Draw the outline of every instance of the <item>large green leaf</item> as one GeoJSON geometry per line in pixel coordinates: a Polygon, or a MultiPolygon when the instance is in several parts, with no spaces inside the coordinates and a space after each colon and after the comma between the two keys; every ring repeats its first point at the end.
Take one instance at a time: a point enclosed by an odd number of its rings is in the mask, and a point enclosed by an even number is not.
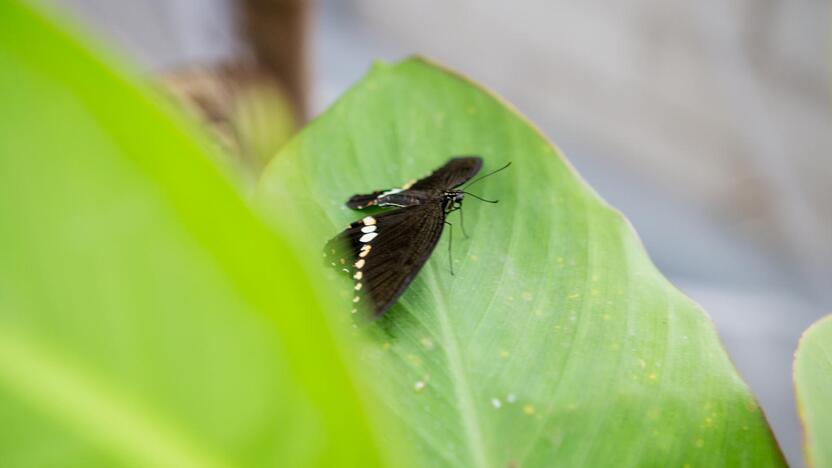
{"type": "Polygon", "coordinates": [[[832,315],[817,322],[806,331],[801,339],[796,353],[794,365],[794,377],[799,415],[804,425],[805,437],[805,452],[808,463],[816,468],[832,467],[832,315]]]}
{"type": "Polygon", "coordinates": [[[148,94],[97,59],[50,22],[11,1],[0,2],[0,448],[1,467],[89,466],[291,466],[376,465],[380,456],[369,419],[322,311],[325,299],[313,288],[294,250],[258,220],[206,155],[206,149],[148,94]]]}
{"type": "MultiPolygon", "coordinates": [[[[512,160],[511,168],[471,188],[480,195],[501,200],[496,206],[468,198],[464,207],[465,227],[471,238],[463,239],[457,215],[451,216],[455,231],[453,250],[455,277],[448,272],[447,232],[426,267],[384,319],[361,329],[371,344],[361,361],[374,372],[382,400],[398,417],[423,466],[779,466],[785,463],[756,401],[734,369],[705,313],[664,279],[654,267],[625,219],[599,199],[579,178],[557,150],[526,121],[500,101],[464,79],[415,58],[395,65],[381,64],[287,146],[268,167],[259,188],[259,200],[281,226],[297,228],[318,247],[360,214],[342,207],[349,195],[397,186],[442,164],[451,155],[480,154],[488,171],[512,160]]],[[[350,314],[346,300],[341,313],[350,314]]]]}

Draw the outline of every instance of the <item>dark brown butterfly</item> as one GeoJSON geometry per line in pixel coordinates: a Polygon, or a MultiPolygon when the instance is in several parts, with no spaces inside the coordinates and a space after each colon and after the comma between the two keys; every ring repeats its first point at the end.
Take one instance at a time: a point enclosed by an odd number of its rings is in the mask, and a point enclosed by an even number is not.
{"type": "Polygon", "coordinates": [[[354,282],[354,313],[361,307],[369,309],[375,318],[381,316],[394,304],[424,265],[437,244],[443,230],[448,214],[460,208],[465,192],[457,188],[472,178],[481,168],[482,160],[479,156],[453,158],[426,178],[410,182],[399,188],[352,196],[345,204],[350,208],[361,210],[368,207],[394,207],[398,209],[367,216],[353,223],[345,230],[326,244],[324,255],[332,265],[350,274],[354,282]]]}

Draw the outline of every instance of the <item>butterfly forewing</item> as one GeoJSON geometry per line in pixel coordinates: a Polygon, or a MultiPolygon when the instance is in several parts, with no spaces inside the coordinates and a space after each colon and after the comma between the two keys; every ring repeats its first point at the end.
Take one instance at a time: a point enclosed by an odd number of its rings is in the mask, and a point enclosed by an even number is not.
{"type": "Polygon", "coordinates": [[[349,274],[353,281],[355,310],[369,309],[373,316],[380,316],[398,299],[428,259],[440,237],[445,219],[445,213],[438,202],[399,209],[363,218],[351,224],[348,228],[327,244],[325,252],[329,261],[349,274]]]}

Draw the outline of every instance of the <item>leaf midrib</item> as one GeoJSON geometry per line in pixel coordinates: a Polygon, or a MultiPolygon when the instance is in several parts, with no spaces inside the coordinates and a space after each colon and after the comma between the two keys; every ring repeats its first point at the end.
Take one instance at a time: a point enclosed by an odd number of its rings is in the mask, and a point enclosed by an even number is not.
{"type": "Polygon", "coordinates": [[[449,375],[453,384],[455,394],[459,404],[459,411],[461,418],[462,429],[465,434],[465,440],[475,466],[484,468],[488,466],[485,447],[483,441],[481,428],[474,405],[472,392],[464,368],[462,357],[456,337],[453,332],[450,322],[444,294],[436,280],[435,270],[431,270],[430,281],[434,294],[437,299],[437,316],[448,362],[449,375]]]}

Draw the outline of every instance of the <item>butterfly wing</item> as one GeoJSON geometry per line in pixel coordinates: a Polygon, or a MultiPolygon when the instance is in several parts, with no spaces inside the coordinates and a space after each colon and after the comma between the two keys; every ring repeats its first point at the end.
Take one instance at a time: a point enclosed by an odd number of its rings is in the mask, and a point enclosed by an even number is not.
{"type": "Polygon", "coordinates": [[[347,229],[326,244],[324,253],[333,266],[340,268],[350,275],[354,281],[354,302],[369,309],[374,317],[382,316],[396,301],[426,262],[438,242],[444,226],[445,214],[439,203],[433,203],[403,208],[364,218],[351,224],[347,229]]]}
{"type": "Polygon", "coordinates": [[[450,159],[447,163],[426,177],[422,178],[409,187],[410,190],[449,190],[461,185],[478,173],[482,166],[482,161],[481,157],[472,156],[468,157],[459,157],[450,159]]]}
{"type": "Polygon", "coordinates": [[[474,156],[453,158],[444,165],[429,175],[417,181],[411,182],[400,188],[395,188],[384,191],[376,191],[372,193],[353,195],[345,205],[352,209],[363,209],[370,206],[393,206],[402,207],[416,205],[424,203],[443,191],[448,190],[463,184],[475,175],[482,168],[482,158],[474,156]]]}
{"type": "Polygon", "coordinates": [[[376,191],[372,193],[368,194],[360,194],[354,195],[346,202],[346,206],[352,209],[363,209],[367,207],[376,205],[380,196],[387,191],[376,191]]]}

